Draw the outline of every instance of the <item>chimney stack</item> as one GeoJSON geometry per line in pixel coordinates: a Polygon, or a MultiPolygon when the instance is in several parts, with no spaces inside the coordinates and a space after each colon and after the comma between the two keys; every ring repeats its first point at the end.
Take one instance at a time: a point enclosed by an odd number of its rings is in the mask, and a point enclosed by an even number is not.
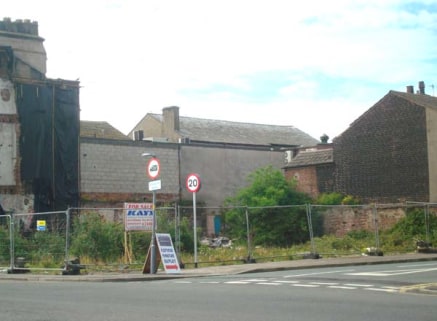
{"type": "Polygon", "coordinates": [[[410,85],[406,87],[406,91],[407,93],[414,94],[414,86],[410,85]]]}
{"type": "Polygon", "coordinates": [[[425,86],[424,81],[419,81],[419,94],[424,95],[425,93],[425,86]]]}

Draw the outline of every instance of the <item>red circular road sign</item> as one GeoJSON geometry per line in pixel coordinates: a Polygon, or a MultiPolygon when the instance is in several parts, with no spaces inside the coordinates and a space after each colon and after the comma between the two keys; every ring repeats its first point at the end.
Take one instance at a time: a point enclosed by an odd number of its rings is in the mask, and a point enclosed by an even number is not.
{"type": "Polygon", "coordinates": [[[147,166],[147,172],[148,176],[152,179],[156,179],[159,176],[160,172],[160,163],[158,159],[154,157],[149,160],[147,166]]]}
{"type": "Polygon", "coordinates": [[[186,181],[186,186],[189,191],[194,193],[200,190],[201,184],[199,175],[194,173],[192,173],[188,175],[186,181]]]}

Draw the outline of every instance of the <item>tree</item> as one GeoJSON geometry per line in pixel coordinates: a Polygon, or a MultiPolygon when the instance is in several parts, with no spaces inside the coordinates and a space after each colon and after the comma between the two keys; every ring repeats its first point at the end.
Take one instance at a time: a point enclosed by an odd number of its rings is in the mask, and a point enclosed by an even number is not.
{"type": "Polygon", "coordinates": [[[246,238],[247,234],[245,213],[244,212],[247,208],[249,215],[250,228],[252,241],[253,245],[264,245],[289,246],[294,243],[307,241],[309,237],[305,204],[311,200],[309,196],[296,190],[294,181],[287,181],[281,171],[273,168],[272,165],[259,169],[249,175],[248,178],[249,186],[240,190],[236,196],[227,200],[227,206],[232,205],[237,207],[227,212],[225,216],[225,221],[227,232],[231,237],[240,238],[246,238]]]}

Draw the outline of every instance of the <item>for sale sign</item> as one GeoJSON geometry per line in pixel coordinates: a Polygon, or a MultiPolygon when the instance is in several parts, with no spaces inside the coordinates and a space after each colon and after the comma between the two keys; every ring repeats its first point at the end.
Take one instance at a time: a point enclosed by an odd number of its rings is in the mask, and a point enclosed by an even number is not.
{"type": "Polygon", "coordinates": [[[153,203],[124,203],[124,213],[125,231],[152,231],[153,223],[153,218],[155,214],[154,212],[153,203]]]}
{"type": "Polygon", "coordinates": [[[177,257],[175,252],[170,234],[156,233],[156,238],[161,258],[162,263],[166,272],[169,273],[180,273],[180,268],[177,257]]]}

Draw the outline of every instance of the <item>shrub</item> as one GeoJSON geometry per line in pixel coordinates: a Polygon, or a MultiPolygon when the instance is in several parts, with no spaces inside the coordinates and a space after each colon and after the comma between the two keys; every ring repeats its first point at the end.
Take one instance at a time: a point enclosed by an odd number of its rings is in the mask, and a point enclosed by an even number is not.
{"type": "Polygon", "coordinates": [[[124,250],[123,242],[124,228],[121,224],[107,222],[96,213],[91,213],[74,219],[73,226],[72,240],[71,242],[70,253],[74,255],[87,257],[92,259],[96,262],[100,261],[107,262],[114,261],[120,258],[124,250]]]}

